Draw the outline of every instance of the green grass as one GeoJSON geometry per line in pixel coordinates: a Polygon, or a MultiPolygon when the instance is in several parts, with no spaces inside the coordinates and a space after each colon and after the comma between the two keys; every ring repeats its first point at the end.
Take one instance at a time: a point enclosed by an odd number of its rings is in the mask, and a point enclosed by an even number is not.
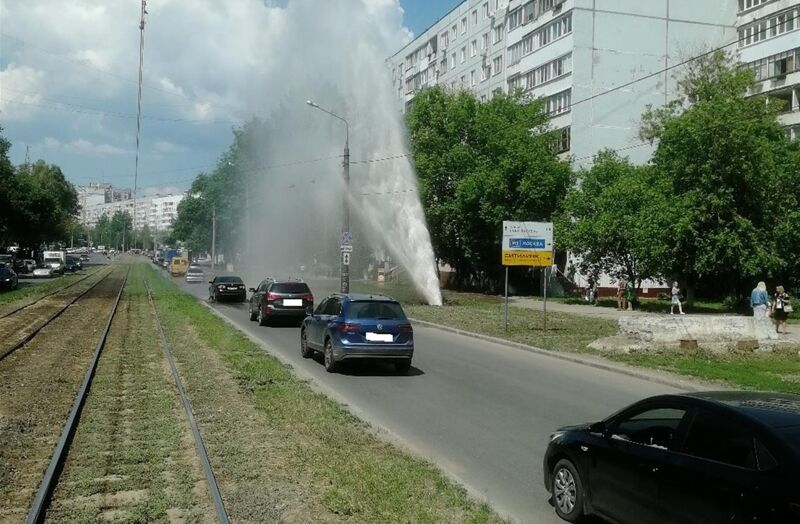
{"type": "Polygon", "coordinates": [[[93,268],[82,272],[66,274],[60,277],[48,279],[43,281],[20,280],[20,285],[17,290],[0,292],[0,306],[20,300],[32,298],[36,299],[46,294],[59,288],[64,287],[75,281],[84,277],[89,273],[93,273],[102,268],[93,268]]]}
{"type": "MultiPolygon", "coordinates": [[[[358,419],[325,395],[315,392],[280,362],[211,312],[194,297],[181,291],[147,267],[159,309],[171,340],[182,341],[196,335],[196,340],[219,356],[229,374],[235,378],[239,392],[252,403],[271,439],[268,445],[276,448],[274,453],[283,458],[271,473],[276,477],[289,476],[294,484],[304,486],[303,503],[322,508],[313,520],[347,519],[356,522],[497,522],[502,521],[487,505],[474,502],[464,490],[447,479],[436,467],[379,439],[358,419]]],[[[202,353],[203,348],[194,347],[194,354],[202,353]]]]}
{"type": "Polygon", "coordinates": [[[558,312],[548,312],[546,330],[544,314],[538,310],[514,307],[509,307],[509,330],[505,331],[504,303],[501,297],[469,293],[461,293],[444,290],[443,295],[444,307],[427,306],[419,295],[409,286],[391,283],[382,285],[362,282],[353,285],[355,291],[376,293],[382,292],[393,297],[402,303],[407,315],[412,318],[444,325],[462,330],[501,338],[546,349],[564,351],[583,351],[589,343],[598,338],[610,336],[616,334],[616,324],[610,320],[586,317],[558,312]]]}

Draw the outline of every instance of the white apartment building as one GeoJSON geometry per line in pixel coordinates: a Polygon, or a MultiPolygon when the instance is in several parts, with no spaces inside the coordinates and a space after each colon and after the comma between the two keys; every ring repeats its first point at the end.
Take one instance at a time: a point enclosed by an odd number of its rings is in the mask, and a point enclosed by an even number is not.
{"type": "Polygon", "coordinates": [[[589,165],[594,155],[602,149],[613,148],[637,163],[645,163],[652,155],[653,146],[638,139],[640,119],[648,105],[660,106],[675,97],[676,64],[721,45],[735,51],[737,37],[744,40],[739,46],[740,59],[758,69],[761,81],[759,89],[785,101],[787,112],[780,117],[792,137],[798,136],[798,78],[800,74],[798,19],[790,22],[789,13],[798,14],[799,0],[465,0],[388,60],[399,99],[407,111],[419,89],[439,84],[451,89],[470,89],[483,101],[497,91],[523,90],[526,95],[545,98],[554,129],[562,130],[556,149],[570,156],[577,167],[589,165]]]}
{"type": "Polygon", "coordinates": [[[764,94],[783,103],[783,112],[779,116],[779,120],[785,127],[787,135],[794,139],[800,139],[800,0],[738,0],[739,13],[737,19],[738,37],[738,51],[741,61],[753,68],[758,83],[754,90],[754,94],[764,94]]]}
{"type": "MultiPolygon", "coordinates": [[[[172,195],[160,195],[145,197],[141,197],[136,200],[136,219],[135,223],[137,230],[146,225],[153,231],[163,231],[171,229],[172,225],[177,217],[177,206],[185,196],[184,194],[174,194],[172,195]]],[[[134,203],[132,199],[97,204],[82,208],[81,212],[83,224],[89,227],[95,227],[99,219],[103,216],[111,217],[118,211],[128,212],[132,217],[133,213],[134,203]]]]}

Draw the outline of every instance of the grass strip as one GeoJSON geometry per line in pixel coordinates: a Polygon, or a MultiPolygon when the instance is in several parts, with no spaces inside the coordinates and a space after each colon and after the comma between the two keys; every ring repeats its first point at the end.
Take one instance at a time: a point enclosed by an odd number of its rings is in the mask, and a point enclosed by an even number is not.
{"type": "Polygon", "coordinates": [[[614,321],[564,313],[548,313],[548,331],[543,330],[542,311],[509,307],[509,331],[504,331],[502,298],[477,294],[443,291],[444,307],[428,306],[410,286],[391,283],[385,284],[359,282],[353,285],[358,292],[388,294],[401,301],[407,314],[411,317],[460,329],[551,350],[588,353],[635,366],[666,371],[740,388],[800,393],[800,362],[796,350],[766,353],[740,353],[718,354],[703,351],[693,354],[664,351],[624,354],[593,351],[586,347],[594,339],[616,334],[617,329],[614,321]]]}
{"type": "MultiPolygon", "coordinates": [[[[66,274],[60,277],[49,279],[45,281],[41,281],[19,280],[19,287],[15,290],[0,293],[0,306],[25,299],[37,299],[53,291],[66,286],[88,275],[85,270],[80,272],[66,274]]],[[[100,266],[89,271],[88,274],[94,274],[105,266],[100,266]]]]}
{"type": "MultiPolygon", "coordinates": [[[[300,501],[287,487],[275,487],[273,492],[278,500],[272,508],[285,508],[271,518],[297,520],[299,514],[316,521],[343,520],[353,522],[502,522],[487,505],[474,502],[462,488],[450,481],[434,466],[378,438],[358,419],[341,406],[294,376],[290,369],[211,312],[194,297],[178,289],[147,265],[136,269],[149,273],[157,304],[182,372],[188,371],[187,388],[191,403],[201,412],[198,418],[201,431],[208,440],[209,454],[216,471],[222,479],[221,490],[227,506],[234,483],[245,474],[248,463],[236,449],[229,449],[213,435],[206,437],[212,419],[225,418],[225,413],[204,413],[202,393],[209,376],[194,375],[188,353],[200,354],[209,347],[235,381],[239,394],[251,404],[258,418],[252,430],[265,429],[270,441],[261,443],[273,455],[271,476],[298,484],[304,493],[300,501]],[[200,344],[194,348],[184,347],[186,339],[200,344]]],[[[229,427],[227,443],[236,442],[238,427],[229,427]]],[[[249,509],[233,503],[232,516],[249,509]]],[[[241,421],[244,428],[253,422],[241,421]]]]}

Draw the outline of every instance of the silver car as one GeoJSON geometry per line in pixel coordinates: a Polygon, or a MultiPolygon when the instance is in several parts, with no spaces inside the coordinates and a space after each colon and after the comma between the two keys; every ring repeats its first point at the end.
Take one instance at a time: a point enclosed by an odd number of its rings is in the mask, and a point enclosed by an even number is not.
{"type": "Polygon", "coordinates": [[[34,277],[49,278],[54,276],[54,272],[53,268],[47,265],[41,265],[33,269],[32,273],[34,277]]]}
{"type": "Polygon", "coordinates": [[[203,269],[197,266],[190,266],[187,270],[185,277],[185,282],[190,283],[205,283],[205,277],[203,269]]]}

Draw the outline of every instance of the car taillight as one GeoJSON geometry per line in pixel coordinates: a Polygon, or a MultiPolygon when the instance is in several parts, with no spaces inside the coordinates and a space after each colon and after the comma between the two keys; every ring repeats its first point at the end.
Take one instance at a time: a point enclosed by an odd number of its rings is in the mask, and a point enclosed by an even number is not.
{"type": "Polygon", "coordinates": [[[344,333],[354,333],[360,331],[360,325],[353,323],[344,323],[339,325],[338,331],[344,333]]]}
{"type": "Polygon", "coordinates": [[[413,333],[413,329],[411,325],[412,324],[403,324],[399,325],[399,331],[402,333],[413,333]]]}
{"type": "Polygon", "coordinates": [[[314,299],[313,294],[309,293],[303,295],[302,298],[304,301],[311,302],[313,303],[314,299]]]}
{"type": "Polygon", "coordinates": [[[280,296],[274,293],[271,293],[271,292],[266,295],[266,300],[269,302],[275,301],[280,299],[280,296]]]}

